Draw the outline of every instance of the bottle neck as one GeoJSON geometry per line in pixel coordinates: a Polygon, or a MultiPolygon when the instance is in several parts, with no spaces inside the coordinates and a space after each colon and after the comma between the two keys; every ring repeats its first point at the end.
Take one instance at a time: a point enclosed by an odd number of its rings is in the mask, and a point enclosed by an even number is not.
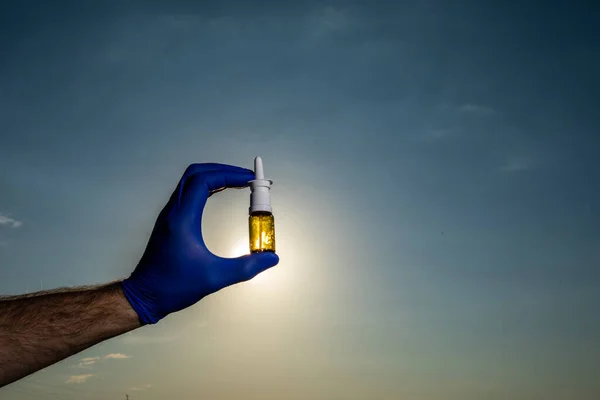
{"type": "Polygon", "coordinates": [[[273,215],[272,212],[266,211],[252,211],[248,214],[251,216],[271,216],[273,215]]]}

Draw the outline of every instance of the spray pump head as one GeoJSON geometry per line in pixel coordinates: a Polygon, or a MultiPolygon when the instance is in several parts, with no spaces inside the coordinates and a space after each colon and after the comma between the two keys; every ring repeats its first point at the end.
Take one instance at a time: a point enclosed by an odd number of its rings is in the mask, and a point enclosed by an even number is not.
{"type": "Polygon", "coordinates": [[[256,157],[254,160],[254,165],[255,179],[249,182],[251,192],[249,213],[257,212],[259,211],[272,213],[270,193],[270,187],[273,183],[273,181],[264,178],[264,174],[263,163],[261,157],[256,157]]]}

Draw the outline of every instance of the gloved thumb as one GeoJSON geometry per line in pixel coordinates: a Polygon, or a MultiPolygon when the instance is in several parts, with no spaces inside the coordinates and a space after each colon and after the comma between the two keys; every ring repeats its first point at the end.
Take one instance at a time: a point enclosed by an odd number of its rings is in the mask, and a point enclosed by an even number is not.
{"type": "Polygon", "coordinates": [[[257,253],[245,255],[237,258],[231,259],[234,265],[235,273],[238,282],[243,282],[251,279],[260,273],[278,264],[280,258],[275,253],[269,252],[263,252],[261,253],[257,253]]]}

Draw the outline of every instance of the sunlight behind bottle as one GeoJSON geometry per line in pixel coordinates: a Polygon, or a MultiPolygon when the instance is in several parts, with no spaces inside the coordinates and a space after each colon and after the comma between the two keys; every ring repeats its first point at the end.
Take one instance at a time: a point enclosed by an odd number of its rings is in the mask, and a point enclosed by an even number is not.
{"type": "MultiPolygon", "coordinates": [[[[250,254],[248,243],[248,239],[239,239],[232,248],[229,257],[239,257],[245,255],[250,254]]],[[[254,285],[258,284],[262,285],[270,282],[269,276],[271,275],[267,275],[269,271],[264,272],[259,274],[249,281],[247,282],[254,285]]]]}

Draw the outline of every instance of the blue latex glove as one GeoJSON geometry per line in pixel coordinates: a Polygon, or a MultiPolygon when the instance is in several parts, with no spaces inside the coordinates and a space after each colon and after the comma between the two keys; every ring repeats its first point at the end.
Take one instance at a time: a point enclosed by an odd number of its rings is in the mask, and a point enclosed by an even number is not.
{"type": "Polygon", "coordinates": [[[212,164],[194,164],[188,167],[167,204],[158,216],[155,226],[146,249],[137,267],[131,275],[122,282],[124,294],[139,316],[142,324],[154,324],[169,314],[181,310],[194,304],[206,296],[228,286],[251,279],[259,273],[278,264],[279,258],[275,253],[262,253],[246,255],[238,258],[221,258],[211,253],[206,247],[202,237],[201,224],[202,213],[207,200],[214,193],[232,187],[239,188],[247,186],[247,182],[255,178],[253,171],[232,165],[212,164]]]}

